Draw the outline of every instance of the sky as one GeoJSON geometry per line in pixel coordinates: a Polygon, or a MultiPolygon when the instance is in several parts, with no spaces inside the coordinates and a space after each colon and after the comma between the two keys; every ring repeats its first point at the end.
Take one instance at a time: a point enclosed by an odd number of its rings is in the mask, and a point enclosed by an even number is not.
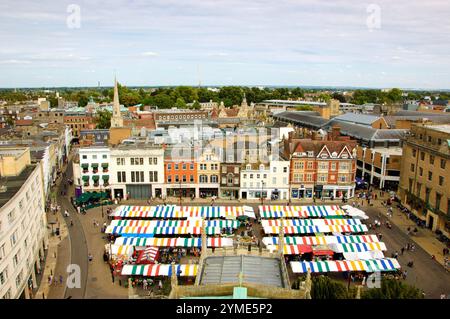
{"type": "Polygon", "coordinates": [[[191,85],[236,85],[354,86],[358,87],[450,89],[450,2],[446,0],[276,0],[92,0],[86,1],[68,0],[1,0],[0,5],[0,87],[44,87],[113,85],[115,74],[121,84],[132,86],[191,85]]]}

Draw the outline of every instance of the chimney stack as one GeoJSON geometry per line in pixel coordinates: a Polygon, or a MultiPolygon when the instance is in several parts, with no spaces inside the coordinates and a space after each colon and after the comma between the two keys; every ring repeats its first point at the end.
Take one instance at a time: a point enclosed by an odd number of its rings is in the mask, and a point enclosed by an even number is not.
{"type": "Polygon", "coordinates": [[[336,125],[337,126],[333,126],[332,129],[331,136],[331,140],[335,141],[339,140],[340,134],[340,127],[336,125]]]}

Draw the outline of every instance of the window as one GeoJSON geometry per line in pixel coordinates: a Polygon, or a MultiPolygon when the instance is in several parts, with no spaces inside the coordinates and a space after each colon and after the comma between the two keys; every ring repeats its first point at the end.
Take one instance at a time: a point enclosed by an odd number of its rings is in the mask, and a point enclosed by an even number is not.
{"type": "Polygon", "coordinates": [[[332,162],[331,165],[331,170],[336,170],[336,162],[332,162]]]}
{"type": "Polygon", "coordinates": [[[419,167],[419,175],[422,176],[423,176],[423,171],[422,167],[419,167]]]}
{"type": "Polygon", "coordinates": [[[212,175],[211,178],[211,183],[217,183],[218,181],[218,176],[216,175],[212,175]]]}
{"type": "Polygon", "coordinates": [[[167,170],[171,170],[171,164],[167,164],[167,170]]]}
{"type": "Polygon", "coordinates": [[[153,163],[153,158],[149,158],[149,165],[152,165],[153,163]]]}
{"type": "Polygon", "coordinates": [[[194,165],[192,162],[190,165],[190,170],[193,170],[194,169],[194,165]]]}
{"type": "Polygon", "coordinates": [[[431,191],[431,189],[427,187],[426,190],[425,202],[428,203],[429,203],[429,199],[431,191]]]}
{"type": "Polygon", "coordinates": [[[5,245],[7,244],[2,244],[2,246],[0,246],[0,261],[6,256],[5,245]]]}
{"type": "Polygon", "coordinates": [[[22,280],[22,271],[17,275],[16,280],[16,284],[17,288],[19,288],[21,284],[22,280]]]}
{"type": "Polygon", "coordinates": [[[340,183],[341,182],[347,182],[347,176],[345,175],[339,175],[338,179],[340,183]]]}
{"type": "Polygon", "coordinates": [[[105,155],[102,155],[103,160],[104,159],[107,159],[107,155],[103,154],[105,155]]]}
{"type": "Polygon", "coordinates": [[[187,180],[186,175],[183,175],[182,178],[182,182],[186,182],[187,180]]]}
{"type": "Polygon", "coordinates": [[[413,148],[412,153],[413,157],[417,157],[416,156],[417,151],[414,149],[413,148]]]}
{"type": "Polygon", "coordinates": [[[436,158],[432,155],[430,155],[430,164],[433,165],[434,164],[434,160],[436,158]]]}
{"type": "Polygon", "coordinates": [[[11,236],[10,238],[11,246],[15,246],[16,242],[17,244],[18,236],[18,231],[16,230],[11,236]]]}
{"type": "Polygon", "coordinates": [[[421,193],[421,189],[422,185],[423,184],[417,183],[417,196],[420,197],[421,193]]]}
{"type": "Polygon", "coordinates": [[[153,162],[155,166],[156,164],[157,166],[158,160],[157,158],[153,158],[153,162]]]}
{"type": "Polygon", "coordinates": [[[318,177],[318,181],[321,182],[326,182],[327,180],[327,175],[325,174],[320,174],[318,177]]]}
{"type": "Polygon", "coordinates": [[[4,270],[0,272],[0,285],[6,284],[5,283],[7,279],[7,269],[4,269],[4,270]]]}
{"type": "Polygon", "coordinates": [[[425,158],[425,154],[426,153],[422,152],[420,154],[420,159],[423,161],[425,158]]]}
{"type": "Polygon", "coordinates": [[[82,155],[82,159],[87,159],[87,155],[82,155]]]}
{"type": "Polygon", "coordinates": [[[131,182],[135,182],[136,178],[135,177],[135,173],[133,170],[131,173],[131,182]]]}
{"type": "Polygon", "coordinates": [[[440,204],[442,196],[441,194],[437,193],[436,194],[435,209],[438,210],[440,210],[440,204]]]}
{"type": "Polygon", "coordinates": [[[97,155],[93,155],[92,158],[93,159],[97,159],[97,155]]]}
{"type": "Polygon", "coordinates": [[[445,169],[446,164],[446,160],[445,159],[441,159],[440,161],[440,165],[441,169],[445,169]]]}
{"type": "Polygon", "coordinates": [[[444,177],[443,176],[439,176],[439,185],[442,186],[443,186],[444,182],[444,177]]]}
{"type": "Polygon", "coordinates": [[[117,163],[118,166],[125,165],[125,159],[123,158],[118,158],[116,159],[117,163]]]}
{"type": "Polygon", "coordinates": [[[190,182],[194,182],[194,176],[192,175],[190,175],[190,182]]]}
{"type": "Polygon", "coordinates": [[[200,175],[199,180],[200,178],[200,183],[207,183],[208,178],[207,177],[206,175],[200,175]]]}
{"type": "Polygon", "coordinates": [[[168,175],[167,178],[167,182],[170,183],[172,182],[172,178],[171,175],[168,175]]]}
{"type": "Polygon", "coordinates": [[[17,267],[19,263],[19,256],[20,250],[14,255],[13,259],[13,263],[14,267],[17,267]]]}
{"type": "Polygon", "coordinates": [[[432,173],[430,170],[428,173],[428,180],[431,181],[432,179],[432,173]]]}
{"type": "Polygon", "coordinates": [[[117,172],[117,179],[119,183],[125,183],[126,181],[126,173],[124,172],[117,172]]]}
{"type": "Polygon", "coordinates": [[[277,171],[277,167],[273,167],[273,173],[276,173],[277,171]]]}
{"type": "Polygon", "coordinates": [[[313,169],[313,162],[309,161],[307,163],[307,169],[313,169]]]}
{"type": "MultiPolygon", "coordinates": [[[[322,170],[327,170],[328,168],[328,163],[326,162],[319,162],[319,169],[322,170]]],[[[343,169],[345,168],[343,167],[342,167],[343,169]]]]}
{"type": "Polygon", "coordinates": [[[175,164],[174,167],[175,170],[178,170],[179,168],[179,164],[175,164]]]}
{"type": "Polygon", "coordinates": [[[13,210],[9,212],[7,216],[8,216],[8,222],[10,223],[14,222],[15,218],[15,211],[13,208],[13,210]]]}
{"type": "Polygon", "coordinates": [[[175,182],[178,183],[180,181],[179,176],[180,175],[175,175],[175,182]]]}
{"type": "Polygon", "coordinates": [[[410,164],[410,171],[413,172],[414,172],[415,168],[415,165],[414,164],[410,164]]]}
{"type": "Polygon", "coordinates": [[[272,184],[276,184],[277,182],[277,181],[276,177],[272,177],[272,184]]]}
{"type": "Polygon", "coordinates": [[[296,169],[303,170],[304,168],[304,162],[295,162],[294,165],[294,169],[296,169]]]}

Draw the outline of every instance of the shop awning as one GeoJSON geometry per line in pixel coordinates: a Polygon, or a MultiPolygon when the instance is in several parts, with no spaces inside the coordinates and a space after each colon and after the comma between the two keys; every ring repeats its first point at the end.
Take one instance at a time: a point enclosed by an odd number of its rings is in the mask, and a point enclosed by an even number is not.
{"type": "Polygon", "coordinates": [[[105,181],[108,181],[109,179],[109,175],[102,175],[102,179],[105,181]]]}
{"type": "Polygon", "coordinates": [[[100,165],[104,168],[106,168],[110,165],[107,163],[103,163],[100,165]]]}
{"type": "Polygon", "coordinates": [[[81,167],[85,169],[88,169],[89,165],[90,164],[84,163],[80,165],[82,166],[81,167]]]}
{"type": "Polygon", "coordinates": [[[93,181],[98,181],[99,179],[99,175],[93,175],[92,177],[93,181]]]}
{"type": "Polygon", "coordinates": [[[98,163],[93,163],[90,165],[94,168],[97,168],[98,167],[98,163]]]}
{"type": "MultiPolygon", "coordinates": [[[[168,276],[170,277],[172,274],[172,265],[166,264],[151,264],[149,265],[124,265],[121,274],[124,275],[138,275],[147,277],[168,276]]],[[[194,264],[183,264],[181,265],[175,265],[175,270],[178,276],[188,276],[195,277],[197,273],[198,265],[194,264]]]]}
{"type": "Polygon", "coordinates": [[[394,271],[401,268],[397,260],[392,258],[384,258],[386,259],[361,260],[347,261],[349,260],[339,261],[320,261],[316,262],[310,261],[294,261],[290,262],[291,268],[294,273],[306,273],[309,269],[313,272],[317,273],[332,272],[361,271],[371,272],[378,271],[394,271]]]}
{"type": "Polygon", "coordinates": [[[83,177],[82,175],[82,180],[86,182],[89,181],[89,176],[85,175],[83,177]]]}

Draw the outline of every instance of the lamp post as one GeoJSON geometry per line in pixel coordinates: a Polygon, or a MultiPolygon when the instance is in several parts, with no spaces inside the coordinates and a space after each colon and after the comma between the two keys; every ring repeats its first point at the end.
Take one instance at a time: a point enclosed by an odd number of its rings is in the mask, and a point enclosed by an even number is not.
{"type": "Polygon", "coordinates": [[[265,184],[263,180],[261,183],[262,188],[261,197],[261,203],[262,207],[263,205],[264,201],[263,203],[264,198],[263,194],[264,190],[264,184],[265,184]]]}

